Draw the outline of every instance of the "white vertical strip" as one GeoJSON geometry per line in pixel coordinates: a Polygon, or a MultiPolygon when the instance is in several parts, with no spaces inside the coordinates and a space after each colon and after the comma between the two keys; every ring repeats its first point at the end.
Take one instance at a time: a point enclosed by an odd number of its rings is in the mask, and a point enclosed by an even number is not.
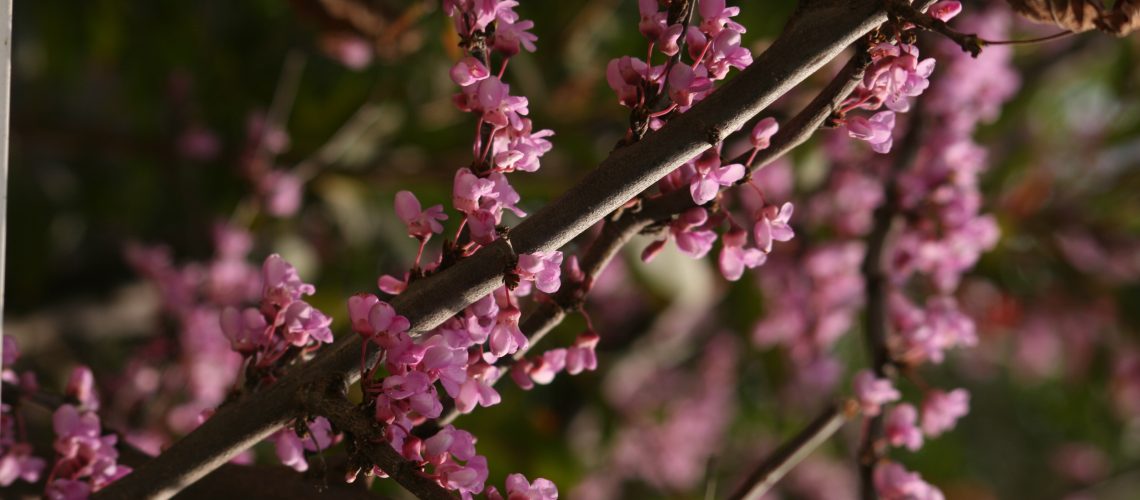
{"type": "MultiPolygon", "coordinates": [[[[0,337],[3,333],[6,251],[8,189],[9,124],[11,67],[12,23],[12,6],[13,0],[0,0],[0,29],[2,29],[2,47],[0,47],[0,337]]],[[[2,363],[3,351],[3,342],[0,340],[0,363],[2,363]]]]}

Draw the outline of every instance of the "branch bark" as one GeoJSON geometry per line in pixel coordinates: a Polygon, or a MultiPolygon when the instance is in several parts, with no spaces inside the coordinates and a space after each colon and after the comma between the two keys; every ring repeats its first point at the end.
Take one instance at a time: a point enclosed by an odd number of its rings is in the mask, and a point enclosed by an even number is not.
{"type": "Polygon", "coordinates": [[[749,475],[748,479],[730,496],[728,500],[757,500],[764,496],[779,480],[827,440],[858,412],[858,405],[852,401],[848,401],[842,406],[835,404],[829,406],[800,432],[779,447],[749,475]]]}
{"type": "MultiPolygon", "coordinates": [[[[901,210],[897,179],[899,174],[914,162],[920,149],[924,126],[921,114],[921,105],[917,105],[911,115],[911,125],[898,149],[885,178],[884,201],[875,211],[872,229],[867,242],[867,249],[862,266],[864,280],[866,303],[863,328],[872,370],[878,378],[885,378],[892,361],[887,342],[888,322],[888,278],[883,261],[889,234],[895,219],[901,210]]],[[[873,482],[874,467],[883,453],[881,443],[884,430],[884,416],[880,414],[868,421],[859,451],[859,459],[862,499],[873,500],[878,497],[873,482]]]]}
{"type": "MultiPolygon", "coordinates": [[[[888,19],[877,0],[804,0],[782,34],[751,66],[687,112],[639,142],[617,150],[564,195],[518,225],[509,235],[444,271],[415,283],[391,304],[412,323],[414,331],[426,331],[493,290],[501,281],[505,270],[516,254],[555,250],[646,189],[687,160],[715,144],[840,53],[847,46],[888,19]]],[[[359,378],[359,338],[346,335],[307,365],[293,370],[269,389],[220,410],[196,430],[171,446],[166,452],[100,492],[97,498],[167,498],[228,461],[232,456],[264,439],[294,416],[306,386],[322,377],[341,375],[350,381],[359,378]]],[[[369,352],[369,363],[376,363],[377,352],[369,352]]]]}
{"type": "MultiPolygon", "coordinates": [[[[647,200],[631,209],[622,210],[606,218],[601,230],[580,260],[580,267],[586,277],[585,283],[572,283],[566,280],[549,302],[543,302],[528,314],[519,327],[528,337],[528,345],[500,366],[499,377],[489,382],[493,385],[498,382],[512,364],[523,357],[586,298],[591,283],[605,268],[616,254],[638,233],[655,223],[666,221],[692,207],[696,206],[689,191],[682,189],[664,196],[647,200]]],[[[747,163],[750,151],[724,163],[743,163],[752,173],[773,162],[810,138],[840,106],[842,102],[857,86],[869,61],[865,51],[858,51],[832,80],[807,106],[791,119],[772,137],[769,147],[759,152],[751,163],[747,163]]],[[[439,427],[454,421],[460,414],[452,408],[438,422],[439,427]]],[[[429,435],[436,429],[429,428],[422,431],[429,435]]]]}

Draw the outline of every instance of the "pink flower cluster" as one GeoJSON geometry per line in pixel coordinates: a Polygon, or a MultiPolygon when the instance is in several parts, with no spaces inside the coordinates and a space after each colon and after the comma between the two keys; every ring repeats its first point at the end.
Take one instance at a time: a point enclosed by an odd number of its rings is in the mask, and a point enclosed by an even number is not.
{"type": "MultiPolygon", "coordinates": [[[[17,425],[17,421],[23,417],[15,412],[17,408],[5,403],[0,405],[0,486],[7,487],[19,479],[32,484],[38,481],[46,464],[45,460],[33,455],[33,446],[28,442],[21,425],[17,425]]],[[[20,353],[17,343],[11,336],[3,336],[3,357],[2,362],[3,370],[0,374],[0,380],[17,387],[22,391],[31,392],[38,390],[38,384],[32,372],[18,374],[12,367],[19,357],[20,353]]]]}
{"type": "Polygon", "coordinates": [[[93,387],[94,380],[89,369],[80,367],[73,371],[66,395],[77,401],[78,405],[66,404],[59,407],[53,414],[53,428],[56,435],[54,446],[58,456],[51,472],[45,496],[52,499],[84,499],[105,486],[129,473],[131,468],[118,464],[117,436],[113,434],[101,435],[101,421],[96,412],[100,406],[93,387]]]}
{"type": "Polygon", "coordinates": [[[234,307],[225,308],[221,316],[221,326],[233,349],[247,358],[250,368],[271,378],[266,382],[272,382],[273,373],[272,368],[281,363],[291,363],[295,356],[309,355],[323,344],[332,342],[331,319],[301,298],[315,292],[313,285],[302,282],[293,266],[275,253],[266,258],[262,268],[262,295],[260,307],[240,310],[234,307]]]}
{"type": "Polygon", "coordinates": [[[650,55],[655,49],[666,56],[678,56],[677,60],[654,66],[650,62],[626,56],[614,59],[608,63],[606,73],[607,82],[617,95],[621,104],[634,109],[643,108],[656,104],[658,96],[667,95],[673,103],[663,110],[646,110],[653,112],[650,128],[657,129],[664,123],[659,117],[675,110],[684,111],[703,98],[712,90],[714,82],[724,79],[731,68],[743,69],[753,62],[751,52],[741,45],[741,34],[745,32],[744,27],[730,19],[740,13],[738,7],[725,7],[725,0],[706,0],[699,3],[698,9],[701,19],[699,25],[686,28],[680,23],[669,24],[668,14],[657,0],[639,0],[640,21],[639,30],[650,42],[650,55]],[[686,46],[691,63],[683,62],[679,56],[682,40],[686,46]]]}
{"type": "Polygon", "coordinates": [[[123,373],[113,381],[106,416],[111,423],[140,431],[126,438],[144,448],[154,450],[170,438],[167,432],[184,433],[200,424],[203,412],[220,404],[232,388],[241,368],[242,357],[232,350],[221,326],[222,310],[254,301],[261,292],[261,279],[256,267],[248,263],[246,259],[253,246],[252,236],[246,231],[218,223],[213,232],[215,255],[210,262],[192,262],[176,267],[168,248],[131,245],[125,251],[127,262],[157,288],[166,314],[176,325],[177,335],[173,343],[166,335],[159,335],[141,347],[128,363],[123,373]],[[186,393],[184,402],[175,398],[171,408],[154,405],[154,396],[163,391],[172,394],[186,393]],[[127,417],[140,408],[146,408],[145,414],[153,420],[141,425],[125,425],[127,417]]]}
{"type": "MultiPolygon", "coordinates": [[[[385,435],[389,442],[407,458],[434,467],[432,474],[445,486],[467,495],[481,492],[487,476],[486,458],[474,454],[474,439],[469,433],[449,427],[432,438],[422,440],[410,434],[412,428],[428,419],[440,417],[443,409],[436,383],[452,398],[458,411],[468,413],[478,406],[496,405],[502,400],[492,385],[499,377],[501,370],[493,365],[501,357],[508,356],[527,346],[527,339],[518,328],[520,313],[505,286],[473,304],[462,313],[422,336],[424,340],[418,343],[408,334],[410,323],[389,305],[373,295],[359,294],[349,299],[349,312],[353,330],[382,350],[383,367],[387,374],[381,381],[375,379],[379,366],[368,372],[362,380],[365,392],[373,400],[376,419],[385,425],[385,435]]],[[[542,268],[541,262],[550,262],[551,256],[537,256],[529,267],[542,268]]],[[[577,352],[571,357],[594,359],[591,344],[588,354],[577,352]]],[[[537,277],[546,269],[531,269],[537,277]]]]}
{"type": "Polygon", "coordinates": [[[509,59],[519,53],[520,45],[528,51],[534,51],[536,37],[527,31],[534,25],[532,21],[522,19],[513,9],[519,3],[512,0],[446,0],[444,7],[467,46],[486,37],[486,50],[472,50],[471,54],[455,64],[451,71],[452,80],[461,87],[461,92],[454,97],[458,109],[479,115],[473,149],[474,161],[471,168],[463,168],[456,173],[453,192],[453,204],[463,215],[472,241],[483,246],[497,238],[497,227],[502,221],[503,210],[508,210],[520,217],[527,215],[516,205],[521,199],[504,174],[516,171],[535,172],[540,168],[539,159],[553,147],[547,138],[554,134],[549,130],[534,131],[532,121],[525,116],[529,113],[527,97],[510,95],[510,86],[502,80],[509,59]],[[503,56],[498,74],[492,74],[490,69],[493,53],[503,56]]]}
{"type": "Polygon", "coordinates": [[[309,465],[305,455],[326,449],[339,441],[340,436],[333,433],[331,425],[325,417],[317,417],[310,422],[304,424],[305,431],[302,435],[298,435],[295,425],[286,426],[267,439],[275,443],[275,452],[282,464],[290,467],[299,472],[308,470],[309,465]]]}
{"type": "MultiPolygon", "coordinates": [[[[842,121],[851,137],[867,142],[875,152],[886,154],[892,147],[896,113],[909,111],[911,98],[921,95],[929,85],[929,78],[933,71],[936,61],[932,58],[920,59],[918,48],[912,44],[881,42],[870,49],[871,63],[865,72],[861,84],[844,103],[841,109],[843,114],[858,108],[874,111],[886,106],[887,110],[881,111],[869,117],[858,115],[845,117],[842,121]]],[[[931,7],[929,13],[945,22],[960,13],[961,5],[955,1],[943,1],[931,7]]]]}

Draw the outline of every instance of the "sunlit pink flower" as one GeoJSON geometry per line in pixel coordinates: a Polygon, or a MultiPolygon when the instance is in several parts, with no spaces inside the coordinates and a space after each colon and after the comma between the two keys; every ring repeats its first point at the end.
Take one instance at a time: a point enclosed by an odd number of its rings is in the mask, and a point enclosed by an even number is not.
{"type": "Polygon", "coordinates": [[[881,405],[900,399],[901,395],[892,385],[889,379],[878,379],[870,370],[862,370],[855,375],[853,382],[855,396],[859,403],[863,413],[867,416],[877,416],[881,410],[881,405]]]}
{"type": "Polygon", "coordinates": [[[408,227],[409,235],[418,238],[428,238],[434,233],[441,233],[443,228],[439,221],[446,220],[447,216],[443,212],[443,205],[436,205],[421,211],[421,205],[415,195],[409,191],[401,191],[396,194],[395,201],[395,210],[398,216],[408,227]]]}
{"type": "Polygon", "coordinates": [[[969,412],[969,393],[964,389],[956,389],[947,393],[940,390],[932,390],[927,393],[922,404],[922,429],[927,436],[935,437],[952,428],[956,425],[957,420],[969,412]]]}

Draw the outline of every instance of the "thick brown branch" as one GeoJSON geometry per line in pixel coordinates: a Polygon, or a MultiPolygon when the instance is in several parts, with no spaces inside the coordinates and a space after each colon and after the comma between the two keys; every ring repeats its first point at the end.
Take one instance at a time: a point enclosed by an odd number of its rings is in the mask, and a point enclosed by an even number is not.
{"type": "Polygon", "coordinates": [[[842,406],[832,404],[790,440],[785,442],[754,470],[740,487],[728,498],[732,500],[757,500],[764,496],[779,480],[827,440],[858,412],[858,405],[852,401],[848,401],[842,406]]]}
{"type": "Polygon", "coordinates": [[[433,479],[424,475],[419,465],[404,458],[385,440],[382,426],[357,405],[340,396],[329,396],[324,398],[316,397],[309,405],[312,409],[318,410],[329,419],[334,428],[345,433],[351,451],[362,454],[412,494],[421,499],[453,500],[457,498],[441,486],[433,479]]]}
{"type": "MultiPolygon", "coordinates": [[[[700,152],[714,145],[837,55],[848,45],[887,20],[879,1],[816,0],[804,3],[781,35],[749,68],[681,116],[637,143],[615,151],[570,191],[518,225],[509,233],[513,249],[504,241],[484,248],[445,271],[415,282],[391,304],[410,320],[414,331],[423,332],[437,325],[498,286],[515,253],[530,253],[557,249],[700,152]]],[[[100,492],[100,498],[127,498],[168,497],[220,466],[241,451],[264,439],[294,416],[302,389],[317,379],[339,374],[353,381],[360,376],[360,339],[346,335],[306,366],[294,370],[266,390],[218,411],[210,420],[138,470],[100,492]]],[[[374,364],[377,356],[373,350],[369,361],[374,364]]]]}
{"type": "MultiPolygon", "coordinates": [[[[601,230],[580,260],[580,267],[586,277],[585,283],[565,281],[557,293],[531,311],[520,325],[520,330],[528,336],[528,345],[509,359],[500,363],[499,377],[490,381],[493,386],[513,363],[521,359],[572,311],[580,305],[588,291],[588,286],[605,268],[616,254],[637,234],[654,223],[666,221],[695,205],[688,190],[679,191],[622,209],[605,220],[601,230]]],[[[865,53],[860,51],[808,105],[790,120],[771,139],[769,148],[763,150],[746,166],[753,172],[771,163],[807,140],[839,108],[840,104],[857,86],[867,65],[865,53]]],[[[439,427],[453,422],[460,414],[451,408],[438,422],[439,427]]],[[[742,156],[725,163],[747,163],[748,152],[742,156]]],[[[429,435],[435,431],[435,426],[430,425],[422,431],[429,435]]]]}

